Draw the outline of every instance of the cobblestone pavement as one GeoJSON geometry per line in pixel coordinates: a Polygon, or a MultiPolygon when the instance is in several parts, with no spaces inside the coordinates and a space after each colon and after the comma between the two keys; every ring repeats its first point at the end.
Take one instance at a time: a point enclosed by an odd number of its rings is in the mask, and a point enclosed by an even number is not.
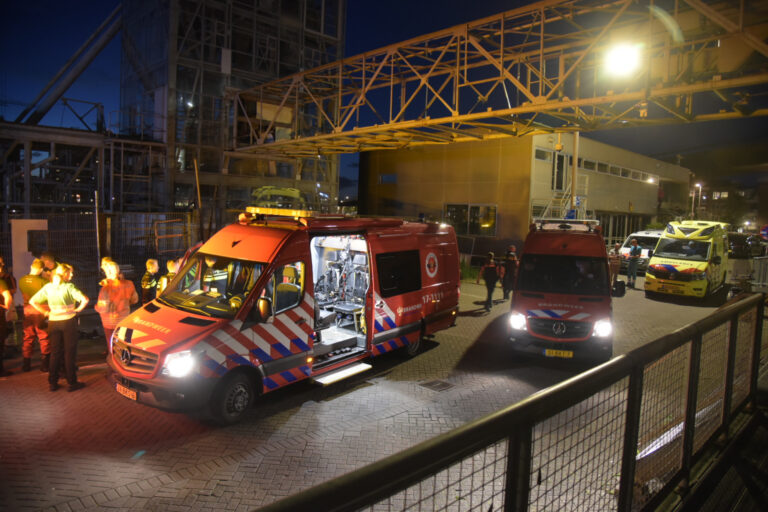
{"type": "MultiPolygon", "coordinates": [[[[38,361],[34,359],[32,372],[20,373],[20,358],[6,361],[14,375],[0,379],[0,510],[251,510],[379,459],[495,411],[573,375],[579,370],[569,366],[516,361],[507,351],[504,340],[506,303],[497,303],[490,313],[483,312],[484,286],[463,282],[458,327],[438,333],[417,357],[409,359],[395,352],[373,360],[373,369],[324,389],[305,382],[264,396],[242,424],[218,429],[187,415],[162,412],[127,400],[110,388],[105,378],[102,338],[80,340],[80,379],[88,385],[75,393],[48,391],[46,375],[38,371],[38,361]],[[424,386],[439,380],[440,390],[424,386]]],[[[620,354],[709,314],[715,308],[646,300],[641,290],[628,290],[626,296],[613,302],[617,330],[614,354],[620,354]]]]}

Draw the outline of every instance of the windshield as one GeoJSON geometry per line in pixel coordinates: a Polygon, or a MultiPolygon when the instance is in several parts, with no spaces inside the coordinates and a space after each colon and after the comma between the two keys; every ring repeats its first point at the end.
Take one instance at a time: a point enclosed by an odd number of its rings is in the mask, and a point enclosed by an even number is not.
{"type": "Polygon", "coordinates": [[[522,291],[552,293],[607,296],[609,292],[606,258],[583,257],[551,255],[524,254],[521,263],[518,281],[518,289],[522,291]]]}
{"type": "Polygon", "coordinates": [[[698,261],[706,261],[708,258],[711,241],[701,241],[681,239],[676,239],[662,238],[659,243],[654,253],[654,256],[680,259],[698,261]]]}
{"type": "Polygon", "coordinates": [[[224,318],[232,318],[236,315],[264,269],[266,264],[209,255],[198,252],[189,258],[184,267],[167,287],[160,297],[160,301],[172,307],[198,314],[224,318]]]}
{"type": "Polygon", "coordinates": [[[626,240],[623,246],[625,248],[631,247],[631,240],[636,239],[641,249],[652,250],[654,249],[660,237],[639,236],[631,237],[626,240]]]}

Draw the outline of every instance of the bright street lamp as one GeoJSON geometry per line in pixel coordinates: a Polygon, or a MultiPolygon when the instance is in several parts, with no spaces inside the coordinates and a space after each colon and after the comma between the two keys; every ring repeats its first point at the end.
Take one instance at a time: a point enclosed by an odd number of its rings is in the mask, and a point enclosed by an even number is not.
{"type": "Polygon", "coordinates": [[[640,45],[636,44],[621,43],[611,47],[607,52],[605,58],[605,66],[609,74],[621,77],[626,77],[631,75],[640,67],[640,45]]]}

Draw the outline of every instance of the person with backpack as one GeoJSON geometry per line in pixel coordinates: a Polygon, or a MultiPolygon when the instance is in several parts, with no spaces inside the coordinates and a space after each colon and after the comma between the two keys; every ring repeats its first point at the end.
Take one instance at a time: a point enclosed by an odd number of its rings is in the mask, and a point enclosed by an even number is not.
{"type": "Polygon", "coordinates": [[[487,296],[485,304],[486,311],[490,312],[493,302],[492,295],[493,297],[493,292],[499,279],[499,268],[495,261],[493,252],[489,252],[487,256],[486,263],[482,266],[478,275],[477,281],[478,285],[482,276],[487,290],[487,296]]]}

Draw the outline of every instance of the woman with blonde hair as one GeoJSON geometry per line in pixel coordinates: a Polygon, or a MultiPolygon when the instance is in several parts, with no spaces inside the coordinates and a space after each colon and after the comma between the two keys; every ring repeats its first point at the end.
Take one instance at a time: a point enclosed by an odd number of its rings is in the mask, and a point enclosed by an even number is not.
{"type": "Polygon", "coordinates": [[[84,309],[90,299],[71,282],[74,271],[72,266],[62,263],[53,270],[52,282],[45,285],[29,299],[29,304],[48,319],[48,329],[51,358],[49,370],[49,391],[56,391],[59,387],[58,383],[60,366],[63,357],[68,387],[68,391],[75,391],[85,386],[82,382],[77,381],[76,367],[78,334],[76,315],[84,309]],[[42,305],[47,304],[47,309],[42,305]]]}
{"type": "Polygon", "coordinates": [[[107,277],[102,280],[97,304],[95,309],[100,315],[106,339],[107,349],[103,355],[107,355],[112,334],[118,323],[130,314],[130,306],[138,302],[138,295],[133,282],[122,278],[118,264],[113,259],[103,263],[103,269],[107,277]]]}

